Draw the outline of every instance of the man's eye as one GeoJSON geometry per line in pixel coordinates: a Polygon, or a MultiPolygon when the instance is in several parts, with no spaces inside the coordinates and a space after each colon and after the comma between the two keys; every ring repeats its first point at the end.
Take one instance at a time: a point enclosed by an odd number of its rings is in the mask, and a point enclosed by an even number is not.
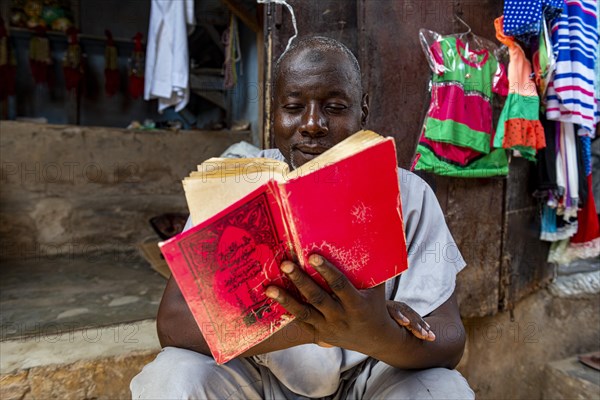
{"type": "Polygon", "coordinates": [[[347,109],[347,107],[343,105],[339,104],[330,104],[326,106],[326,110],[331,113],[338,113],[342,112],[347,109]]]}
{"type": "Polygon", "coordinates": [[[293,112],[294,111],[298,111],[304,108],[303,107],[303,106],[299,104],[286,104],[288,105],[284,105],[283,107],[285,110],[293,112]]]}

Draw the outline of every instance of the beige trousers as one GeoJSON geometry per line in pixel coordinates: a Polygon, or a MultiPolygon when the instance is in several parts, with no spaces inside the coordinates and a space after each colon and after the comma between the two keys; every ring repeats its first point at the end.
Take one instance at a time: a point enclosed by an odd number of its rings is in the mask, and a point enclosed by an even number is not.
{"type": "MultiPolygon", "coordinates": [[[[147,365],[143,369],[132,381],[130,386],[133,399],[267,399],[306,399],[287,388],[266,368],[249,359],[235,359],[223,365],[217,365],[212,358],[192,351],[171,347],[167,347],[160,352],[154,361],[147,365]]],[[[373,359],[369,359],[353,369],[343,374],[338,391],[329,399],[474,399],[474,394],[467,382],[457,371],[440,368],[411,371],[397,369],[373,359]]]]}

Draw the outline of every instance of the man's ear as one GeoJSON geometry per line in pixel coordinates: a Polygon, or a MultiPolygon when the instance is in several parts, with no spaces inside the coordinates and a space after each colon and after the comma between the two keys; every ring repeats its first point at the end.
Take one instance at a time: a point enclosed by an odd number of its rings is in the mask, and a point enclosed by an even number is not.
{"type": "Polygon", "coordinates": [[[361,116],[361,128],[364,128],[367,122],[369,111],[369,97],[367,93],[364,93],[362,97],[361,106],[361,111],[362,109],[361,116]]]}
{"type": "Polygon", "coordinates": [[[271,137],[271,144],[275,145],[275,141],[273,138],[275,135],[273,130],[274,122],[274,117],[275,101],[275,97],[273,93],[274,92],[271,92],[270,101],[270,105],[269,122],[270,132],[268,133],[271,137]]]}
{"type": "MultiPolygon", "coordinates": [[[[271,91],[270,102],[270,113],[269,118],[271,126],[273,125],[274,119],[274,114],[273,110],[275,109],[275,97],[273,92],[271,91]]],[[[271,87],[271,90],[275,89],[272,87],[271,87]]]]}

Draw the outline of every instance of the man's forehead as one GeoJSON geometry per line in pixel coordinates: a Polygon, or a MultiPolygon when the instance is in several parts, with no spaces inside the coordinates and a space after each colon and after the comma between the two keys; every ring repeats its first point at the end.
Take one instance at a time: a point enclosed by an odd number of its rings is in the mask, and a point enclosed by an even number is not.
{"type": "Polygon", "coordinates": [[[352,63],[346,54],[338,48],[325,48],[317,45],[305,48],[299,49],[286,57],[283,63],[284,67],[296,69],[298,68],[317,69],[322,69],[335,68],[339,69],[346,68],[352,69],[352,63]]]}
{"type": "Polygon", "coordinates": [[[330,97],[338,97],[353,98],[360,94],[359,89],[359,85],[347,76],[341,76],[335,73],[310,73],[306,69],[303,74],[301,70],[297,70],[296,73],[285,73],[280,76],[277,88],[278,96],[293,97],[300,97],[309,93],[321,96],[330,97]]]}
{"type": "Polygon", "coordinates": [[[333,84],[336,80],[341,90],[353,91],[360,82],[360,78],[353,67],[352,63],[344,53],[336,49],[338,51],[327,52],[311,49],[306,50],[291,55],[285,59],[281,66],[278,85],[287,86],[300,87],[312,81],[318,81],[327,80],[328,84],[333,84]]]}

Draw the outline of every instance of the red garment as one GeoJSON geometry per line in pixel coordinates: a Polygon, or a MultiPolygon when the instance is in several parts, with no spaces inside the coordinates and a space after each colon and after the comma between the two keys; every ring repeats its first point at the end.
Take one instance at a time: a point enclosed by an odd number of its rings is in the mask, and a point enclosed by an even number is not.
{"type": "Polygon", "coordinates": [[[120,86],[120,79],[118,67],[118,58],[117,51],[112,34],[109,30],[105,30],[105,34],[107,38],[107,41],[105,49],[105,68],[104,72],[105,76],[105,91],[108,96],[112,96],[117,93],[120,86]]]}
{"type": "Polygon", "coordinates": [[[0,101],[4,101],[9,96],[14,96],[16,92],[16,68],[14,60],[14,56],[9,44],[8,35],[4,25],[4,21],[0,16],[0,78],[0,101]]]}
{"type": "Polygon", "coordinates": [[[78,41],[78,30],[72,27],[67,30],[68,47],[63,60],[63,69],[65,80],[65,86],[67,90],[79,90],[79,85],[83,77],[83,70],[81,48],[78,41]]]}
{"type": "Polygon", "coordinates": [[[36,84],[44,84],[49,82],[50,74],[48,73],[49,67],[52,63],[50,51],[50,43],[46,33],[46,28],[39,26],[35,28],[34,33],[30,41],[29,52],[29,58],[31,71],[33,79],[36,84]]]}
{"type": "Polygon", "coordinates": [[[594,200],[592,186],[592,174],[587,175],[588,194],[585,206],[579,210],[577,215],[578,229],[575,235],[571,239],[571,244],[581,244],[591,242],[600,237],[600,226],[594,200]]]}
{"type": "Polygon", "coordinates": [[[142,35],[139,31],[134,37],[134,49],[131,58],[129,73],[129,92],[132,98],[136,99],[142,96],[144,89],[144,65],[145,59],[141,39],[142,41],[142,35]]]}
{"type": "Polygon", "coordinates": [[[435,85],[432,89],[432,99],[443,99],[446,101],[439,101],[436,105],[431,107],[428,116],[442,121],[451,120],[465,125],[469,128],[476,131],[489,133],[493,133],[492,122],[492,107],[490,101],[481,96],[466,92],[463,86],[449,84],[451,85],[435,85]]]}
{"type": "Polygon", "coordinates": [[[483,154],[468,147],[459,146],[448,143],[434,141],[429,139],[425,135],[425,131],[424,129],[419,142],[419,144],[429,147],[434,153],[447,162],[450,162],[456,165],[465,166],[475,159],[481,158],[483,154]]]}

